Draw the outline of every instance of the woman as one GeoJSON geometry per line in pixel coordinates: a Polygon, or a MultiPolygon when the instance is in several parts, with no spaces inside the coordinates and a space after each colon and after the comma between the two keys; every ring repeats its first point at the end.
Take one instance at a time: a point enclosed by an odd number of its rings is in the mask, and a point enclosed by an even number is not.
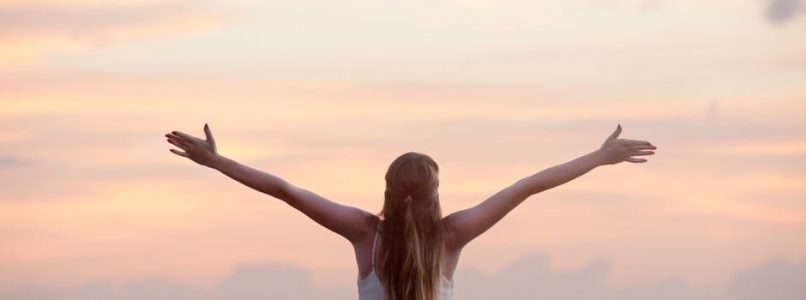
{"type": "Polygon", "coordinates": [[[425,154],[410,152],[401,155],[391,163],[385,176],[386,182],[385,198],[382,211],[377,215],[352,207],[333,202],[305,189],[293,185],[280,178],[239,163],[217,153],[215,141],[209,127],[204,124],[205,140],[177,131],[166,134],[167,141],[183,150],[169,149],[174,153],[200,164],[217,170],[245,185],[284,201],[321,225],[352,242],[359,270],[359,299],[374,300],[446,300],[452,298],[453,290],[452,278],[462,249],[471,241],[489,229],[519,204],[530,196],[567,182],[599,166],[623,162],[642,163],[647,159],[635,157],[652,155],[656,147],[647,141],[618,139],[621,129],[620,125],[604,142],[599,149],[565,163],[541,171],[515,182],[474,207],[442,217],[437,189],[439,168],[436,162],[425,154]]]}

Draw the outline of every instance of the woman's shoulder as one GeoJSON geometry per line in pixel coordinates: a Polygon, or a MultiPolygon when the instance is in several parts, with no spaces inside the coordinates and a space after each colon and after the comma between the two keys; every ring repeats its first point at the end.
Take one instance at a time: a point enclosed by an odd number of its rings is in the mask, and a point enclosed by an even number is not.
{"type": "Polygon", "coordinates": [[[376,215],[370,215],[366,216],[365,220],[361,228],[360,241],[371,241],[374,237],[379,226],[382,221],[380,217],[376,215]]]}
{"type": "Polygon", "coordinates": [[[462,246],[456,234],[456,232],[452,226],[450,219],[443,218],[441,221],[441,229],[445,246],[449,250],[454,250],[462,246]]]}

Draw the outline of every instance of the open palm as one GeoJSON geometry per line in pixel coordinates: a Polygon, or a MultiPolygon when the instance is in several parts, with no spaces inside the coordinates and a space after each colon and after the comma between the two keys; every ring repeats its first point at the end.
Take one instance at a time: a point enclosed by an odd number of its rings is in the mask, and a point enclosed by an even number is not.
{"type": "Polygon", "coordinates": [[[168,142],[183,150],[170,149],[171,152],[183,157],[185,157],[201,165],[209,166],[210,162],[218,155],[216,147],[215,141],[208,125],[205,123],[204,132],[207,139],[201,139],[179,131],[173,131],[165,135],[168,142]]]}
{"type": "Polygon", "coordinates": [[[604,164],[616,164],[625,161],[633,163],[642,163],[647,162],[647,159],[633,157],[636,156],[646,156],[654,154],[657,148],[649,142],[641,140],[621,139],[618,138],[622,130],[620,123],[617,128],[604,142],[599,150],[602,155],[604,164]]]}

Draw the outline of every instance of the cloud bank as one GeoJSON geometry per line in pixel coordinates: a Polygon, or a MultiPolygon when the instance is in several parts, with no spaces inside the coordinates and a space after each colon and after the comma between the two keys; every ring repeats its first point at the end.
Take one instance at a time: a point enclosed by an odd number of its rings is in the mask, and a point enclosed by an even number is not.
{"type": "MultiPolygon", "coordinates": [[[[566,271],[560,271],[550,268],[551,261],[547,255],[538,254],[523,257],[493,274],[487,274],[472,267],[464,268],[460,266],[455,277],[455,294],[457,299],[478,300],[498,299],[607,300],[639,300],[648,299],[671,300],[760,300],[787,300],[804,299],[806,292],[806,262],[797,263],[777,258],[736,273],[733,279],[724,291],[717,291],[693,286],[673,278],[654,283],[624,287],[611,287],[604,283],[611,267],[606,259],[597,259],[578,269],[566,271]]],[[[142,299],[203,300],[237,299],[241,300],[274,299],[299,300],[324,299],[356,299],[355,292],[337,291],[317,286],[312,278],[312,271],[295,266],[270,263],[241,265],[230,275],[210,288],[193,287],[159,278],[119,283],[94,283],[72,288],[31,288],[0,292],[0,298],[10,300],[138,300],[142,299]]]]}
{"type": "Polygon", "coordinates": [[[213,300],[236,299],[242,300],[275,299],[335,299],[321,293],[313,283],[310,272],[291,265],[267,263],[263,264],[239,265],[233,273],[210,288],[193,287],[161,278],[152,278],[121,283],[103,282],[96,282],[72,288],[28,288],[5,292],[0,292],[0,298],[10,300],[140,300],[144,299],[161,300],[213,300]]]}

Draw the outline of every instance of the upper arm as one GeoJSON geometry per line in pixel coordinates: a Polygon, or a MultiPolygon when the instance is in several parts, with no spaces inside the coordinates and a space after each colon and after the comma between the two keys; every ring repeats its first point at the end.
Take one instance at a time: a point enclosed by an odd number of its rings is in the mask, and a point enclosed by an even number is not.
{"type": "Polygon", "coordinates": [[[503,189],[477,205],[473,207],[450,214],[443,219],[449,233],[451,246],[456,248],[460,248],[489,229],[513,209],[532,194],[529,185],[523,179],[503,189]]]}
{"type": "Polygon", "coordinates": [[[319,224],[336,233],[348,239],[351,243],[355,243],[365,236],[370,230],[369,222],[373,215],[363,210],[353,207],[336,203],[306,189],[298,187],[286,182],[283,186],[281,194],[279,198],[312,219],[319,224]]]}

